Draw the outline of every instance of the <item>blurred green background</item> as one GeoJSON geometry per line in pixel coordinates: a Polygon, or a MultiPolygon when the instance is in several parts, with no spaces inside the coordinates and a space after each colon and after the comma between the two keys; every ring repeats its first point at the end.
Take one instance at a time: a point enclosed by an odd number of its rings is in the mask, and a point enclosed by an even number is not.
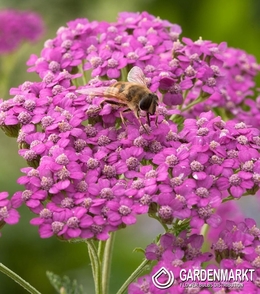
{"type": "MultiPolygon", "coordinates": [[[[46,39],[53,38],[58,28],[65,25],[67,21],[84,17],[93,20],[115,21],[119,11],[146,11],[170,22],[179,24],[183,30],[182,36],[189,37],[195,40],[201,37],[216,42],[227,41],[229,46],[243,49],[256,56],[260,62],[260,0],[221,0],[217,1],[157,0],[97,0],[93,1],[47,0],[43,1],[35,0],[0,0],[0,9],[11,8],[35,11],[42,15],[46,26],[46,32],[44,38],[36,44],[23,47],[17,54],[10,57],[4,61],[12,63],[11,78],[7,81],[6,89],[17,86],[27,80],[34,80],[36,76],[27,73],[25,63],[31,53],[39,54],[46,39]]],[[[53,239],[40,239],[36,228],[28,224],[32,216],[24,207],[20,212],[22,216],[18,225],[4,227],[0,241],[0,261],[26,279],[42,293],[56,293],[50,285],[45,274],[47,270],[62,275],[67,275],[78,280],[84,287],[85,293],[90,294],[94,293],[88,256],[85,244],[69,244],[53,239]]],[[[149,244],[160,231],[159,225],[155,222],[147,221],[147,217],[141,217],[137,225],[117,233],[115,251],[113,258],[111,284],[111,293],[113,294],[141,261],[142,257],[141,253],[133,253],[134,247],[144,247],[149,244]]],[[[6,138],[1,131],[0,136],[1,143],[0,154],[0,191],[7,191],[11,194],[20,188],[16,183],[16,179],[20,176],[20,168],[24,166],[24,162],[18,157],[15,139],[6,138]]],[[[0,272],[0,294],[19,293],[28,293],[0,272]]],[[[247,199],[247,205],[244,210],[247,216],[257,215],[258,206],[250,205],[253,199],[247,199]]],[[[8,91],[4,94],[0,92],[0,97],[8,98],[8,91]]]]}

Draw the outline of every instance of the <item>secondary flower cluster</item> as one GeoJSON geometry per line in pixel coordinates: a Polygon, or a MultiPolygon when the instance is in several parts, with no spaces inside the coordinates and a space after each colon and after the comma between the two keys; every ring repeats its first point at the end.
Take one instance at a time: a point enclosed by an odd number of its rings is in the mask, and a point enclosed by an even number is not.
{"type": "MultiPolygon", "coordinates": [[[[202,246],[204,241],[203,236],[195,234],[191,235],[184,231],[177,236],[170,233],[162,235],[158,244],[153,243],[147,246],[145,253],[147,259],[157,261],[150,274],[142,277],[138,278],[137,282],[133,283],[129,286],[129,293],[137,294],[150,293],[224,293],[231,291],[230,293],[238,293],[233,291],[237,291],[243,293],[255,293],[259,287],[260,274],[259,269],[260,248],[259,241],[260,231],[253,219],[246,219],[242,222],[227,221],[226,225],[226,229],[219,234],[217,241],[212,244],[213,254],[209,252],[202,252],[202,246]],[[205,262],[208,263],[206,270],[221,269],[230,271],[238,269],[243,270],[252,269],[252,278],[248,275],[248,280],[241,281],[244,287],[235,289],[231,279],[230,284],[230,288],[218,285],[217,281],[211,282],[207,280],[203,283],[209,282],[213,285],[209,288],[199,287],[200,286],[187,288],[187,283],[197,282],[193,280],[183,281],[180,276],[180,271],[182,270],[194,272],[196,270],[202,269],[205,262]],[[153,284],[152,277],[163,267],[169,272],[173,273],[175,279],[173,285],[167,289],[159,289],[153,284]],[[216,260],[218,265],[214,264],[216,260]]],[[[163,286],[170,277],[163,274],[157,279],[163,286]]]]}
{"type": "Polygon", "coordinates": [[[43,23],[41,17],[37,14],[33,12],[29,11],[21,11],[9,9],[7,10],[0,10],[0,54],[9,53],[13,51],[24,41],[31,41],[29,42],[37,41],[43,32],[43,23]]]}
{"type": "MultiPolygon", "coordinates": [[[[258,190],[260,178],[258,149],[260,145],[259,131],[243,123],[225,122],[211,112],[201,112],[199,119],[191,118],[185,120],[181,131],[177,130],[182,126],[171,121],[177,119],[179,114],[190,117],[196,112],[181,112],[171,106],[182,102],[183,90],[188,91],[187,102],[197,90],[215,97],[221,94],[224,79],[226,90],[230,86],[227,80],[234,81],[226,73],[238,67],[236,62],[228,62],[226,44],[217,45],[207,41],[192,42],[184,38],[185,46],[177,40],[181,31],[180,27],[154,17],[146,13],[121,13],[116,24],[89,22],[85,19],[69,22],[67,28],[60,28],[55,39],[46,42],[40,58],[32,56],[29,62],[30,71],[37,71],[42,82],[26,82],[10,92],[15,97],[0,104],[0,125],[7,135],[18,137],[19,153],[27,162],[29,166],[21,170],[25,174],[17,181],[26,188],[12,197],[15,208],[24,203],[38,216],[30,222],[39,226],[40,235],[44,238],[56,235],[66,239],[75,238],[87,238],[108,239],[110,231],[135,223],[137,215],[148,213],[160,219],[163,224],[170,225],[176,219],[182,220],[191,218],[190,226],[198,231],[205,222],[216,228],[222,219],[214,211],[228,195],[238,198],[244,194],[258,190]],[[162,89],[164,99],[158,107],[158,126],[152,116],[151,126],[145,125],[146,131],[134,117],[133,113],[125,113],[126,125],[121,123],[119,106],[104,103],[102,98],[80,95],[76,91],[80,75],[79,70],[92,70],[93,79],[85,87],[110,86],[114,78],[122,78],[133,65],[139,65],[143,70],[152,90],[162,89]],[[222,62],[228,63],[230,70],[220,70],[222,62]],[[109,78],[106,82],[98,79],[97,75],[109,78]],[[213,79],[220,82],[213,86],[208,82],[213,79]]],[[[252,78],[255,73],[255,68],[247,78],[252,78]]]]}
{"type": "MultiPolygon", "coordinates": [[[[13,202],[12,198],[10,201],[8,198],[8,193],[6,192],[1,192],[0,195],[0,229],[6,224],[13,225],[11,224],[16,224],[19,220],[19,214],[16,209],[17,207],[13,202]]],[[[0,235],[1,237],[1,232],[0,235]]]]}

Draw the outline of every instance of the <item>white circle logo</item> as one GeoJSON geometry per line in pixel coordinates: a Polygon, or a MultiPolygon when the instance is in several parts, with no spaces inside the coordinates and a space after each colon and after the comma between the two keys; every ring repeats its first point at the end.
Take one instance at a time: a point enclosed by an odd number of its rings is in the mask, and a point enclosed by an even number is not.
{"type": "Polygon", "coordinates": [[[152,277],[153,284],[158,288],[161,289],[166,289],[170,287],[174,282],[174,276],[172,271],[168,271],[165,267],[163,267],[157,271],[152,277]],[[166,282],[162,283],[158,281],[158,280],[162,274],[163,275],[168,276],[168,280],[166,282]]]}

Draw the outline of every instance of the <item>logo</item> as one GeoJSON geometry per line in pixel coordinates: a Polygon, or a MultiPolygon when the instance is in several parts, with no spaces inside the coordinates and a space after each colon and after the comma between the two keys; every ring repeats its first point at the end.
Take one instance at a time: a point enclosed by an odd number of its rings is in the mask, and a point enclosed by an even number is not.
{"type": "Polygon", "coordinates": [[[165,267],[163,267],[157,271],[152,277],[152,281],[155,286],[160,289],[166,289],[170,287],[174,282],[174,276],[172,271],[168,271],[165,267]],[[162,283],[157,280],[163,275],[168,277],[168,280],[162,283]]]}

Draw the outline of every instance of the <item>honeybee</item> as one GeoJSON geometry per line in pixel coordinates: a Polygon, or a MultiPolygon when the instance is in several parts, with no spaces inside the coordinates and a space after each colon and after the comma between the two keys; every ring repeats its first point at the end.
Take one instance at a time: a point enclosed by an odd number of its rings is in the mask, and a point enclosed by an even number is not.
{"type": "MultiPolygon", "coordinates": [[[[109,103],[118,105],[118,106],[126,108],[123,112],[132,111],[147,133],[147,130],[141,121],[140,116],[140,111],[142,110],[146,112],[147,122],[150,127],[150,119],[149,114],[154,115],[156,111],[156,107],[158,106],[158,96],[150,91],[147,87],[144,74],[141,68],[134,66],[129,72],[127,78],[127,82],[120,81],[115,83],[108,87],[89,88],[77,90],[78,93],[89,95],[99,96],[103,96],[105,101],[109,103]]],[[[124,119],[121,111],[120,114],[123,123],[124,123],[124,119]]],[[[157,122],[157,116],[156,118],[156,124],[157,122]]]]}

